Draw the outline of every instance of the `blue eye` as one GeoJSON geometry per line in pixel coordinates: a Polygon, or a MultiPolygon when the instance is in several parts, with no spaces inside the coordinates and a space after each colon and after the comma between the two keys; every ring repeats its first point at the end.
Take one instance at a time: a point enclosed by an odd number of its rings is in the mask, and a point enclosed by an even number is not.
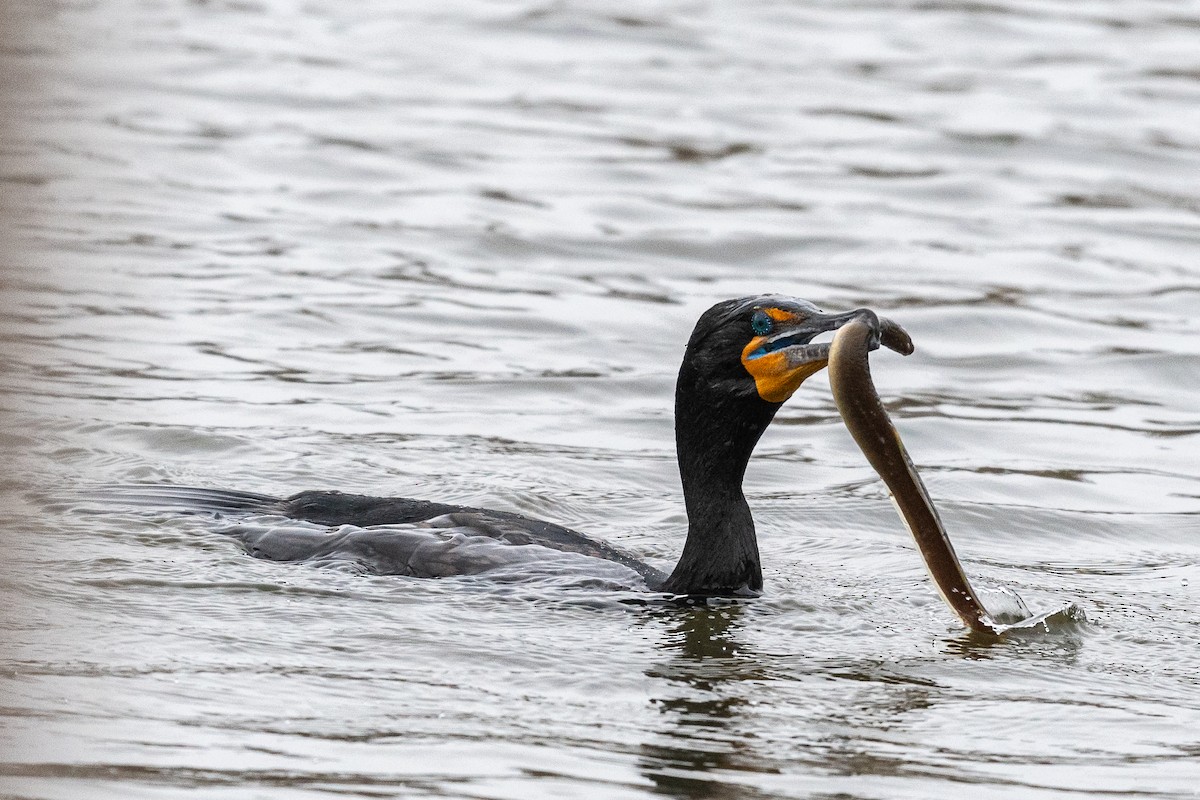
{"type": "Polygon", "coordinates": [[[773,319],[764,311],[760,309],[754,312],[751,321],[751,326],[754,333],[760,336],[770,333],[773,327],[773,319]]]}

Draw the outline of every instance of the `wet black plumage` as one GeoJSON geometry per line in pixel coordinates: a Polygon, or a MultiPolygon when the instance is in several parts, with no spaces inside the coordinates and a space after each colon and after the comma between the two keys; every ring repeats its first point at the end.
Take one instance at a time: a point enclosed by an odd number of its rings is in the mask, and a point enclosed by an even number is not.
{"type": "MultiPolygon", "coordinates": [[[[483,572],[516,556],[516,549],[476,546],[484,540],[512,545],[539,545],[554,551],[584,555],[619,564],[639,574],[650,589],[681,595],[732,596],[758,593],[764,585],[753,519],[742,490],[743,475],[753,450],[782,403],[764,400],[743,358],[748,344],[765,340],[754,324],[772,325],[761,316],[768,307],[791,326],[777,335],[774,349],[799,348],[807,363],[822,365],[829,346],[807,345],[815,334],[838,327],[853,314],[827,315],[802,300],[769,296],[726,301],[713,306],[700,317],[688,341],[676,386],[675,405],[677,454],[689,526],[682,556],[669,575],[620,549],[559,525],[511,513],[405,498],[372,497],[326,491],[308,491],[283,499],[251,493],[177,487],[126,487],[124,499],[141,503],[169,502],[201,510],[277,515],[333,528],[324,530],[283,526],[264,530],[247,528],[237,534],[252,555],[278,561],[352,560],[377,573],[432,577],[483,572]]],[[[533,549],[520,548],[522,559],[533,549]]]]}

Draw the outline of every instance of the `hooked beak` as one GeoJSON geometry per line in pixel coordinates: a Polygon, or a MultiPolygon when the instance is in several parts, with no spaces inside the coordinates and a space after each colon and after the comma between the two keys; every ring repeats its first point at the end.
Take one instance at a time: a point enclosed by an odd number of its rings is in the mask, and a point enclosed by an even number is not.
{"type": "Polygon", "coordinates": [[[776,328],[768,335],[754,337],[743,350],[742,363],[754,379],[759,396],[768,402],[781,403],[789,399],[806,378],[828,365],[832,343],[813,343],[812,339],[819,334],[836,330],[853,320],[861,320],[871,331],[869,350],[877,349],[881,344],[904,355],[912,354],[914,348],[911,338],[901,326],[864,308],[848,312],[832,314],[816,311],[783,319],[776,318],[776,328]]]}

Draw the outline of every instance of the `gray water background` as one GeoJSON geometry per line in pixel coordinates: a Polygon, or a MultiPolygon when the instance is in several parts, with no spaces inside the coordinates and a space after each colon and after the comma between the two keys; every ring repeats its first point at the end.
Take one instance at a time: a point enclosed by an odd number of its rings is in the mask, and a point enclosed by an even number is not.
{"type": "Polygon", "coordinates": [[[0,161],[3,505],[0,509],[0,796],[7,798],[934,798],[1196,797],[1200,789],[1200,322],[1200,2],[405,2],[115,1],[6,4],[0,161]],[[518,511],[581,528],[669,568],[685,532],[672,446],[673,375],[695,316],[718,299],[761,292],[795,294],[834,310],[868,304],[911,330],[918,353],[874,357],[874,376],[976,582],[1017,592],[1036,610],[1075,601],[1090,621],[991,642],[965,633],[939,600],[880,484],[843,428],[822,374],[799,391],[764,438],[746,477],[768,581],[763,599],[714,608],[674,609],[567,578],[409,580],[249,559],[212,518],[78,505],[69,491],[105,483],[168,482],[286,494],[308,487],[416,496],[518,511]]]}

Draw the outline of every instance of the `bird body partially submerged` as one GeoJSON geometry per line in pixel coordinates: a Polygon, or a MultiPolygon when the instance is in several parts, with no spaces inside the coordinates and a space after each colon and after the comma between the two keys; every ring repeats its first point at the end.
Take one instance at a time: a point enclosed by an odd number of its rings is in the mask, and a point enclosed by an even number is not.
{"type": "Polygon", "coordinates": [[[755,446],[781,406],[806,378],[828,365],[831,345],[811,340],[856,319],[869,329],[868,350],[883,344],[907,355],[913,346],[901,328],[865,310],[829,315],[804,300],[777,296],[761,296],[720,302],[701,315],[690,337],[677,380],[675,401],[677,454],[689,527],[683,553],[669,575],[620,549],[555,524],[515,514],[407,498],[381,498],[322,491],[304,492],[283,500],[249,493],[170,487],[130,487],[125,498],[145,503],[158,498],[197,509],[256,512],[327,526],[327,531],[282,527],[270,532],[240,537],[254,556],[293,562],[334,558],[340,553],[378,572],[430,577],[482,572],[493,562],[466,546],[455,549],[454,542],[487,539],[517,547],[535,545],[557,552],[582,555],[622,565],[641,577],[649,589],[688,596],[745,596],[760,593],[764,583],[752,514],[742,490],[743,475],[755,446]],[[400,531],[379,526],[412,526],[400,531]],[[458,539],[445,533],[450,528],[460,533],[458,539]]]}

